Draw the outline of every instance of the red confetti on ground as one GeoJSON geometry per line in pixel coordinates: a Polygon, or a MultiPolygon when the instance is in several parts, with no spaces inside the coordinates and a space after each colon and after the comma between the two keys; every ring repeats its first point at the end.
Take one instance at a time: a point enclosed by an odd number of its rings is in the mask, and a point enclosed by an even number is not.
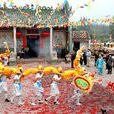
{"type": "MultiPolygon", "coordinates": [[[[13,104],[5,102],[4,101],[4,95],[0,94],[0,114],[10,114],[8,113],[15,114],[53,114],[91,114],[98,114],[98,112],[101,112],[100,108],[106,108],[108,109],[110,106],[110,110],[108,110],[107,109],[108,114],[114,114],[114,95],[108,88],[104,88],[104,87],[96,83],[93,87],[92,92],[91,90],[90,94],[84,94],[81,98],[81,106],[77,106],[76,103],[76,102],[75,98],[73,102],[71,99],[72,94],[73,96],[73,91],[74,87],[71,84],[72,80],[66,81],[61,81],[61,83],[59,83],[60,94],[60,98],[59,99],[60,105],[55,106],[53,103],[53,99],[48,102],[48,105],[44,104],[37,104],[36,106],[32,106],[30,105],[31,99],[31,95],[34,95],[35,101],[37,101],[37,97],[32,93],[34,93],[32,89],[31,81],[34,77],[35,76],[31,75],[22,83],[23,85],[23,97],[25,104],[21,106],[17,105],[16,102],[13,104]]],[[[49,75],[42,80],[42,85],[43,85],[45,89],[44,96],[45,98],[50,95],[49,94],[50,88],[51,78],[49,75]]],[[[12,95],[12,81],[11,79],[8,83],[9,87],[9,97],[13,96],[12,95]]]]}

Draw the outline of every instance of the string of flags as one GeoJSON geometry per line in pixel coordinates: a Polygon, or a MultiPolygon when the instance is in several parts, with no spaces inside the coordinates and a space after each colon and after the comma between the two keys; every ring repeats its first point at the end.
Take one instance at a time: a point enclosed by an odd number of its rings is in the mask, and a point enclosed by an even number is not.
{"type": "MultiPolygon", "coordinates": [[[[95,24],[104,24],[109,25],[110,23],[114,23],[114,19],[110,18],[110,16],[103,17],[99,19],[82,19],[77,21],[71,22],[69,20],[69,14],[68,14],[64,12],[63,14],[61,8],[65,8],[63,7],[67,0],[64,0],[63,4],[62,5],[58,4],[55,10],[51,7],[42,7],[37,4],[34,9],[34,5],[33,4],[31,5],[26,4],[26,5],[22,7],[18,7],[15,5],[14,4],[14,0],[9,0],[10,4],[10,5],[12,8],[13,9],[17,9],[17,13],[18,11],[21,15],[19,16],[24,16],[22,17],[27,19],[25,20],[26,19],[21,20],[22,18],[21,19],[16,13],[12,14],[15,16],[11,16],[11,12],[6,12],[8,11],[3,9],[5,8],[1,8],[0,11],[2,13],[1,18],[0,27],[4,27],[2,26],[8,27],[12,26],[25,27],[31,27],[35,25],[36,24],[38,24],[37,28],[56,27],[64,27],[66,28],[68,26],[83,26],[95,24]],[[46,15],[44,20],[44,15],[42,14],[44,10],[46,11],[50,11],[47,13],[45,13],[46,15]],[[35,14],[31,16],[31,14],[27,12],[29,11],[30,13],[30,10],[36,13],[35,14]],[[58,15],[57,12],[58,12],[62,13],[62,15],[58,15]],[[16,21],[18,21],[19,22],[14,22],[14,21],[14,17],[16,21]],[[11,19],[12,17],[13,19],[11,19]],[[19,21],[19,17],[20,19],[19,21]]],[[[88,0],[88,4],[85,4],[82,6],[77,7],[80,8],[88,6],[89,10],[90,9],[91,3],[95,1],[93,0],[88,0]]],[[[76,11],[69,10],[72,7],[69,7],[68,12],[70,14],[75,12],[76,11]]],[[[1,3],[2,1],[2,0],[0,1],[1,3]]]]}

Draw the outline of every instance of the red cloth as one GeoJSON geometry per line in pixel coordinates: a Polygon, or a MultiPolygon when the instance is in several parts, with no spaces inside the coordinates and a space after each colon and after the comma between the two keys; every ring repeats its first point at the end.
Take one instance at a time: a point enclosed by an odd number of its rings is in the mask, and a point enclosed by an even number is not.
{"type": "Polygon", "coordinates": [[[22,44],[22,47],[25,48],[26,48],[26,36],[23,36],[22,42],[23,40],[22,44]]]}
{"type": "Polygon", "coordinates": [[[50,33],[48,32],[43,32],[41,35],[41,37],[49,37],[50,35],[50,33]]]}

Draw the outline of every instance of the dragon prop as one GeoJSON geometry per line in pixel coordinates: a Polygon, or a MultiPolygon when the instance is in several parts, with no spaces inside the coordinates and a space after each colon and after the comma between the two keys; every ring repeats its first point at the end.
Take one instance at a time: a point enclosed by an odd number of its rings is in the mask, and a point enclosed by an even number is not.
{"type": "Polygon", "coordinates": [[[8,66],[4,66],[1,62],[0,65],[0,73],[4,74],[7,78],[8,77],[12,75],[20,72],[22,76],[21,75],[21,80],[23,80],[31,74],[35,74],[39,72],[42,72],[43,73],[43,77],[44,76],[55,74],[58,74],[63,79],[68,80],[72,78],[74,78],[73,81],[74,85],[81,90],[85,92],[90,92],[90,91],[92,88],[95,82],[94,75],[95,77],[95,73],[87,73],[85,68],[83,67],[81,67],[80,63],[80,59],[83,54],[84,48],[83,46],[81,49],[77,51],[77,53],[76,57],[74,61],[74,64],[75,68],[73,69],[63,70],[61,66],[56,67],[52,66],[46,66],[44,67],[40,65],[36,67],[32,68],[29,68],[25,70],[24,71],[21,65],[17,65],[17,68],[13,68],[8,66]]]}

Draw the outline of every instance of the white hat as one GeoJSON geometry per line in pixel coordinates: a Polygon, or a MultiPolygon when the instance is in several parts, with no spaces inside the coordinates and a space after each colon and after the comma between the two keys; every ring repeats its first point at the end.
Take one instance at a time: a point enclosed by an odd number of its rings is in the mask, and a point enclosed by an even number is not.
{"type": "Polygon", "coordinates": [[[35,77],[35,79],[40,78],[42,78],[42,74],[41,76],[40,73],[37,73],[35,77]]]}
{"type": "Polygon", "coordinates": [[[14,78],[14,80],[19,80],[20,78],[17,74],[14,78]]]}
{"type": "Polygon", "coordinates": [[[58,80],[62,79],[60,78],[62,77],[57,77],[59,76],[55,74],[53,77],[53,79],[58,80]]]}

